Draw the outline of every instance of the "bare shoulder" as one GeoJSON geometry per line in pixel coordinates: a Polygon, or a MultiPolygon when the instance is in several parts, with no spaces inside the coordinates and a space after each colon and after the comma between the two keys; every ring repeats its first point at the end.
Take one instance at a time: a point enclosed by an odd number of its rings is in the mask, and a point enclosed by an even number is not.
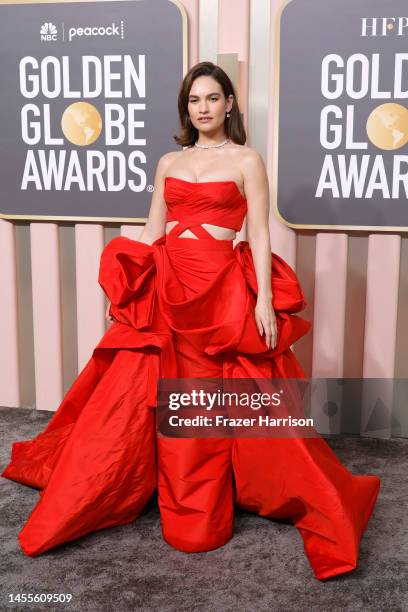
{"type": "Polygon", "coordinates": [[[164,154],[159,158],[158,165],[158,169],[162,174],[166,173],[168,169],[175,160],[182,155],[183,151],[184,150],[179,150],[181,151],[171,151],[164,154]]]}
{"type": "Polygon", "coordinates": [[[266,170],[264,161],[261,155],[257,150],[246,145],[237,145],[236,151],[238,164],[243,177],[243,179],[245,190],[252,184],[258,185],[266,182],[266,170]]]}
{"type": "Polygon", "coordinates": [[[255,149],[245,145],[243,145],[240,154],[240,160],[242,165],[242,169],[245,173],[250,172],[255,170],[259,171],[265,168],[264,160],[259,152],[255,149]]]}

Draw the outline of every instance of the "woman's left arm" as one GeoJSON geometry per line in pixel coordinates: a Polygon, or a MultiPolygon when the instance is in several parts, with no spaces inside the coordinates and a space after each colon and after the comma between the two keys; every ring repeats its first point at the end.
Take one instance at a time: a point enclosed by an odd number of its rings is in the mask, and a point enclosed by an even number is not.
{"type": "Polygon", "coordinates": [[[271,248],[269,230],[269,188],[268,179],[263,159],[255,149],[247,148],[242,163],[242,171],[244,175],[244,184],[248,207],[247,218],[247,230],[248,240],[251,250],[257,279],[258,291],[257,301],[254,314],[258,330],[261,336],[265,334],[266,347],[275,349],[277,340],[277,326],[275,313],[272,304],[271,271],[271,248]]]}

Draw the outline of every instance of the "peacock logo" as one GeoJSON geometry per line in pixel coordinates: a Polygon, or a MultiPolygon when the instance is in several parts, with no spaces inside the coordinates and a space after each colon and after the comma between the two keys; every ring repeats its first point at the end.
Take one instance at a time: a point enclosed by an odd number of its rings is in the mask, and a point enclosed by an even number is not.
{"type": "Polygon", "coordinates": [[[57,35],[58,33],[57,28],[53,23],[49,22],[46,22],[41,26],[40,31],[41,41],[43,42],[56,41],[57,39],[57,35]]]}

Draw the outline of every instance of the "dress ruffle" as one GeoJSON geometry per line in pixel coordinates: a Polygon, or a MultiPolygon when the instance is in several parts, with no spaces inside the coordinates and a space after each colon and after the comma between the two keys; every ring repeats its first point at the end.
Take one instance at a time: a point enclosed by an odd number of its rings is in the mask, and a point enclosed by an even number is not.
{"type": "Polygon", "coordinates": [[[268,349],[257,329],[254,314],[257,296],[257,280],[251,250],[247,241],[241,241],[234,248],[234,257],[228,260],[206,287],[192,298],[186,299],[182,285],[175,274],[165,244],[164,236],[150,246],[124,237],[117,237],[109,243],[102,254],[99,281],[111,303],[110,313],[119,322],[127,324],[138,330],[144,330],[183,333],[200,350],[210,355],[230,351],[275,357],[284,352],[310,329],[311,323],[294,314],[303,310],[307,304],[296,273],[278,254],[272,253],[271,279],[272,303],[277,318],[277,343],[275,349],[268,349]],[[167,327],[162,327],[165,320],[167,327]]]}

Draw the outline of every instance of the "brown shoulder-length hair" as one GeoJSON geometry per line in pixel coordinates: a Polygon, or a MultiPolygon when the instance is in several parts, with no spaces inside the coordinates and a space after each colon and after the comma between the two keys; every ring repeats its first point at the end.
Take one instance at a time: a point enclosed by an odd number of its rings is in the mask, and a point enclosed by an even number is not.
{"type": "Polygon", "coordinates": [[[204,75],[213,77],[221,86],[226,99],[231,93],[234,97],[234,101],[230,113],[230,117],[225,117],[224,124],[225,133],[231,140],[237,144],[245,144],[246,140],[246,134],[233,84],[224,70],[217,65],[208,61],[195,64],[184,77],[178,96],[178,108],[181,131],[180,135],[174,135],[175,141],[181,146],[193,146],[198,137],[198,130],[193,125],[189,117],[188,108],[189,94],[194,80],[198,77],[204,75]]]}

